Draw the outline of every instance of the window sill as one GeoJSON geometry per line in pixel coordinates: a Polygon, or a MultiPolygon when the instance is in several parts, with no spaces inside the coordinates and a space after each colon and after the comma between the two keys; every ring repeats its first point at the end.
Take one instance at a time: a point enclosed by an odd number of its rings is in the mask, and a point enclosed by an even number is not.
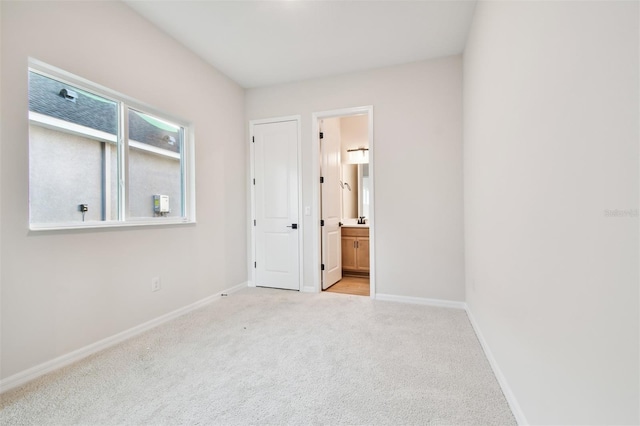
{"type": "Polygon", "coordinates": [[[37,223],[29,225],[29,230],[37,232],[40,231],[57,231],[72,230],[95,229],[127,228],[134,227],[141,227],[154,226],[161,227],[165,226],[184,225],[195,224],[196,220],[191,220],[184,218],[164,218],[152,219],[149,218],[145,219],[129,220],[125,222],[112,221],[110,222],[100,222],[96,221],[92,222],[66,223],[49,223],[39,224],[37,223]]]}

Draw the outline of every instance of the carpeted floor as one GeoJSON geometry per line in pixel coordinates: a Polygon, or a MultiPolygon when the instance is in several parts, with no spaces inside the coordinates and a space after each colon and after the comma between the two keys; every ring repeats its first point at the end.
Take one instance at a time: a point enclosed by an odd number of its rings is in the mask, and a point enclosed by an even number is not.
{"type": "Polygon", "coordinates": [[[493,374],[464,311],[451,309],[373,301],[369,298],[331,293],[309,294],[279,290],[248,288],[86,359],[0,396],[0,423],[4,425],[59,425],[72,424],[95,425],[261,425],[265,424],[388,425],[514,425],[515,420],[493,374]]]}

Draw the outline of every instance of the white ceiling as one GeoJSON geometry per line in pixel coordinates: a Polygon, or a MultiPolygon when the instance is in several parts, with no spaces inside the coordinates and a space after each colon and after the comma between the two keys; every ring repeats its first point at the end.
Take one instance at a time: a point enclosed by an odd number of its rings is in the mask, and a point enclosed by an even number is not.
{"type": "Polygon", "coordinates": [[[368,1],[182,1],[123,0],[126,4],[245,88],[251,88],[400,64],[462,53],[465,44],[476,0],[368,1]]]}

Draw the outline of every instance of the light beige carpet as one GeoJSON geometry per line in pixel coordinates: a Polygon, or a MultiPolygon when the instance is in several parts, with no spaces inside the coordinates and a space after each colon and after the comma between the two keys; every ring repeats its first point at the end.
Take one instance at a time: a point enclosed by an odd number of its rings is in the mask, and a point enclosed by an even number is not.
{"type": "Polygon", "coordinates": [[[0,423],[4,425],[57,425],[72,424],[95,425],[229,425],[272,424],[426,425],[511,425],[515,422],[464,311],[375,301],[365,297],[326,293],[314,294],[255,288],[238,292],[117,346],[0,396],[0,423]]]}

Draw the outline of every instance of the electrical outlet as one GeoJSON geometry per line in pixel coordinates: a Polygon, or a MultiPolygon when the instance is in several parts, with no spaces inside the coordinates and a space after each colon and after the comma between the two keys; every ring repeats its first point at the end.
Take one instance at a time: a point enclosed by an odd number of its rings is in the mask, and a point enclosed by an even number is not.
{"type": "Polygon", "coordinates": [[[153,279],[152,277],[151,290],[153,292],[155,292],[160,290],[161,288],[160,278],[158,277],[154,277],[153,279]]]}

